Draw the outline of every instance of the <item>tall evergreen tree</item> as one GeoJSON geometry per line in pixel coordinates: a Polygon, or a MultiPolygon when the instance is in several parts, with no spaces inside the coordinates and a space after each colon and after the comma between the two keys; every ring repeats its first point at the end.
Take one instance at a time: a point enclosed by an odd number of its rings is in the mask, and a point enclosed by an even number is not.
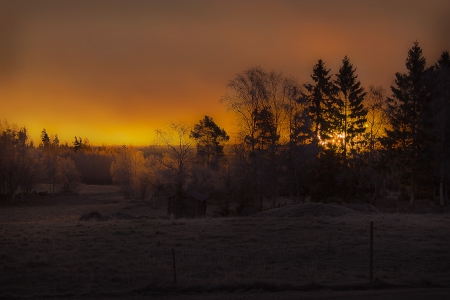
{"type": "Polygon", "coordinates": [[[434,78],[435,78],[433,92],[433,109],[434,123],[437,140],[435,153],[435,164],[439,180],[439,191],[440,205],[445,205],[445,200],[447,192],[445,183],[449,181],[448,179],[450,168],[450,151],[448,151],[450,144],[450,72],[450,56],[448,51],[444,51],[441,55],[435,67],[434,78]]]}
{"type": "Polygon", "coordinates": [[[356,70],[350,62],[346,55],[343,60],[338,74],[336,74],[336,85],[338,88],[339,94],[339,98],[337,101],[339,108],[339,112],[337,115],[337,122],[336,133],[343,135],[343,141],[342,150],[344,162],[347,160],[347,155],[348,151],[352,152],[358,142],[358,137],[361,137],[365,131],[366,127],[365,127],[367,111],[364,107],[363,102],[366,93],[359,80],[357,75],[355,74],[356,70]]]}
{"type": "Polygon", "coordinates": [[[426,60],[418,43],[416,41],[413,46],[408,52],[406,63],[407,73],[396,73],[395,85],[391,86],[392,97],[388,99],[388,117],[390,128],[386,130],[386,138],[383,139],[383,143],[389,155],[401,170],[405,171],[409,175],[410,183],[410,201],[413,206],[415,199],[415,193],[418,176],[429,160],[429,153],[428,149],[430,136],[430,99],[427,75],[426,60]]]}
{"type": "Polygon", "coordinates": [[[304,86],[308,93],[303,95],[309,101],[309,110],[313,125],[313,130],[315,138],[323,140],[331,138],[332,124],[333,117],[336,113],[337,109],[335,101],[337,89],[331,78],[330,69],[326,70],[325,63],[320,58],[317,63],[313,68],[313,72],[311,76],[315,84],[307,83],[304,86]]]}
{"type": "Polygon", "coordinates": [[[43,146],[46,147],[50,144],[50,138],[47,132],[46,133],[46,129],[44,128],[41,133],[41,141],[43,146]]]}

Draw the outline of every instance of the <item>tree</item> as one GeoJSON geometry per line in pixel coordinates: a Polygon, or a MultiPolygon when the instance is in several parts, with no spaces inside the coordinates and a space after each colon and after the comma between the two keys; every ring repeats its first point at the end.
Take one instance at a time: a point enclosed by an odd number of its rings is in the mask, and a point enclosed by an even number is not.
{"type": "Polygon", "coordinates": [[[114,156],[114,159],[110,167],[111,173],[113,179],[113,183],[120,185],[125,199],[130,199],[133,194],[133,171],[132,169],[133,165],[131,157],[131,150],[125,146],[117,151],[114,156]]]}
{"type": "Polygon", "coordinates": [[[308,83],[303,85],[307,92],[303,95],[309,103],[309,111],[312,122],[312,129],[314,133],[314,137],[320,141],[332,138],[332,121],[334,120],[338,110],[336,106],[336,98],[337,88],[331,78],[330,69],[326,70],[325,63],[320,58],[317,63],[313,68],[313,72],[311,76],[315,84],[308,83]]]}
{"type": "Polygon", "coordinates": [[[295,193],[298,199],[301,195],[305,195],[310,193],[314,184],[316,183],[316,176],[315,172],[317,165],[317,159],[322,148],[319,145],[318,132],[314,131],[313,118],[315,116],[310,114],[306,98],[299,98],[297,102],[298,103],[298,107],[291,124],[292,128],[289,146],[288,163],[287,165],[290,172],[289,180],[292,182],[291,193],[295,193]]]}
{"type": "Polygon", "coordinates": [[[60,186],[62,192],[75,192],[77,189],[81,182],[81,176],[77,169],[73,160],[69,157],[59,157],[58,155],[56,165],[56,181],[60,186]]]}
{"type": "Polygon", "coordinates": [[[239,134],[241,140],[247,139],[250,152],[254,152],[256,144],[255,133],[256,135],[256,122],[254,114],[254,110],[259,111],[262,106],[267,102],[267,92],[265,84],[266,78],[266,72],[259,67],[255,67],[247,70],[242,73],[237,75],[236,78],[230,81],[227,86],[232,92],[225,95],[221,100],[221,102],[226,104],[228,109],[236,113],[239,124],[240,131],[239,134]]]}
{"type": "Polygon", "coordinates": [[[380,86],[376,87],[370,84],[366,99],[365,100],[368,113],[366,117],[367,119],[367,127],[365,135],[365,139],[368,144],[368,150],[370,154],[371,158],[373,158],[373,155],[376,149],[381,149],[379,144],[381,137],[385,134],[384,130],[387,124],[386,107],[386,93],[383,87],[380,86]]]}
{"type": "Polygon", "coordinates": [[[55,187],[57,183],[57,163],[58,159],[61,154],[61,150],[59,146],[59,140],[57,137],[57,133],[54,137],[52,142],[45,128],[44,128],[41,134],[41,148],[43,152],[42,160],[41,162],[45,171],[45,179],[49,180],[51,193],[53,197],[55,193],[55,187]]]}
{"type": "Polygon", "coordinates": [[[43,146],[45,147],[49,145],[50,143],[50,138],[46,131],[46,129],[44,128],[41,133],[41,141],[43,146]]]}
{"type": "Polygon", "coordinates": [[[110,171],[113,179],[113,182],[121,187],[125,199],[130,199],[137,194],[141,200],[145,199],[147,192],[150,187],[150,172],[149,166],[142,152],[136,150],[132,147],[122,146],[114,155],[114,159],[111,165],[110,171]]]}
{"type": "Polygon", "coordinates": [[[60,142],[58,135],[59,134],[56,134],[53,136],[52,143],[54,146],[59,146],[60,142]]]}
{"type": "Polygon", "coordinates": [[[333,117],[337,117],[337,125],[335,128],[335,136],[343,135],[342,139],[343,141],[342,149],[344,164],[347,160],[347,151],[353,152],[366,129],[365,125],[366,121],[367,109],[364,108],[363,101],[366,94],[359,80],[357,79],[356,70],[350,62],[346,55],[343,60],[338,74],[336,74],[336,79],[335,83],[338,88],[338,95],[339,95],[337,103],[339,107],[339,113],[333,117]]]}
{"type": "Polygon", "coordinates": [[[418,177],[425,171],[427,163],[430,159],[429,142],[431,137],[430,130],[431,126],[430,122],[432,119],[430,115],[430,93],[427,78],[426,60],[418,43],[416,41],[413,46],[408,52],[408,56],[406,60],[406,73],[396,73],[395,85],[391,86],[392,95],[388,100],[388,114],[389,128],[386,129],[386,136],[383,140],[383,144],[391,160],[391,165],[396,165],[409,175],[410,185],[410,203],[414,206],[415,198],[415,193],[418,177]]]}
{"type": "Polygon", "coordinates": [[[290,137],[293,97],[298,96],[298,84],[291,78],[287,78],[281,73],[273,71],[267,72],[259,67],[253,67],[237,75],[227,86],[229,91],[220,101],[227,105],[228,109],[236,113],[238,129],[237,144],[234,148],[236,157],[239,157],[239,165],[241,169],[241,174],[245,174],[249,181],[251,194],[248,198],[253,198],[254,204],[262,208],[263,193],[268,193],[274,198],[278,184],[278,179],[280,171],[280,151],[281,141],[288,140],[290,137]]]}
{"type": "Polygon", "coordinates": [[[441,55],[435,67],[434,77],[435,77],[433,97],[433,108],[434,122],[436,129],[437,142],[436,145],[436,163],[439,181],[439,193],[440,205],[445,205],[445,182],[448,181],[448,177],[450,168],[450,151],[448,150],[450,146],[450,126],[449,122],[450,114],[450,56],[448,51],[444,51],[441,55]]]}
{"type": "Polygon", "coordinates": [[[190,133],[190,137],[196,141],[197,154],[204,163],[208,166],[214,165],[217,168],[219,159],[224,156],[224,143],[229,142],[229,137],[226,132],[217,125],[211,117],[205,115],[203,119],[199,121],[199,123],[194,125],[194,129],[190,133]]]}
{"type": "Polygon", "coordinates": [[[359,187],[364,190],[372,192],[371,201],[372,202],[378,197],[383,187],[383,183],[388,171],[388,167],[389,163],[384,162],[381,155],[382,151],[381,139],[385,136],[385,129],[388,124],[386,112],[387,110],[386,97],[386,93],[383,87],[370,85],[365,101],[366,107],[368,112],[366,117],[367,119],[366,131],[364,134],[365,147],[363,157],[365,160],[358,175],[359,187]]]}
{"type": "Polygon", "coordinates": [[[191,161],[191,141],[189,141],[189,129],[185,122],[180,122],[176,123],[172,122],[165,131],[160,129],[156,130],[156,135],[158,143],[165,145],[170,152],[162,155],[159,162],[168,169],[174,172],[175,180],[175,189],[176,193],[181,192],[184,188],[188,174],[188,166],[191,161]]]}
{"type": "Polygon", "coordinates": [[[20,187],[22,198],[24,194],[30,192],[31,188],[36,184],[38,171],[37,166],[37,160],[32,145],[28,141],[28,135],[26,127],[19,128],[17,125],[10,125],[6,123],[4,125],[0,123],[0,189],[11,197],[11,203],[14,202],[16,195],[20,187]]]}
{"type": "MultiPolygon", "coordinates": [[[[254,157],[258,158],[258,163],[260,166],[258,174],[260,182],[261,190],[266,190],[266,194],[269,194],[272,201],[272,206],[275,208],[278,183],[279,171],[278,152],[280,136],[277,131],[276,120],[275,116],[269,107],[263,107],[259,112],[255,111],[256,129],[256,134],[257,146],[256,153],[252,153],[254,157]]],[[[262,192],[260,195],[260,202],[262,202],[262,192]]],[[[259,204],[262,208],[262,203],[259,204]]]]}
{"type": "MultiPolygon", "coordinates": [[[[75,135],[73,145],[73,149],[76,153],[79,150],[88,150],[92,147],[91,146],[88,139],[86,137],[84,140],[80,137],[77,138],[75,135]]],[[[56,135],[56,138],[54,139],[54,143],[59,143],[59,140],[56,135]]]]}
{"type": "Polygon", "coordinates": [[[258,149],[259,151],[268,150],[267,152],[270,152],[270,154],[275,154],[277,144],[280,138],[280,136],[277,131],[276,123],[274,114],[271,111],[270,107],[264,107],[259,111],[254,110],[254,114],[256,129],[256,138],[258,149]]]}

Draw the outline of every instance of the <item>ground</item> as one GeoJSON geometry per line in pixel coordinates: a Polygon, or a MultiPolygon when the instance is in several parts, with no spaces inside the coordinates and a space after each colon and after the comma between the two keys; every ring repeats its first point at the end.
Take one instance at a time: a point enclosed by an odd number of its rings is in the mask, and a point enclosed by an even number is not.
{"type": "Polygon", "coordinates": [[[357,299],[361,292],[366,299],[389,299],[390,295],[402,295],[447,296],[450,286],[450,214],[410,214],[363,212],[340,205],[315,203],[297,204],[293,203],[247,217],[235,217],[195,219],[172,219],[166,215],[165,201],[124,201],[115,187],[84,186],[79,195],[35,197],[26,204],[6,205],[0,207],[0,298],[38,298],[53,297],[57,299],[71,298],[130,299],[227,299],[231,294],[234,299],[325,299],[331,296],[344,299],[357,299]],[[369,281],[369,226],[371,220],[374,224],[374,281],[369,281]],[[79,219],[97,211],[101,217],[79,219]]]}

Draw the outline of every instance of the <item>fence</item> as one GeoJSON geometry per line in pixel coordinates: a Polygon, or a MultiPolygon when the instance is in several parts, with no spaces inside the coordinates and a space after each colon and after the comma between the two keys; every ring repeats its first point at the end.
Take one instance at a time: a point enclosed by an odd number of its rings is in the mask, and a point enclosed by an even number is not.
{"type": "MultiPolygon", "coordinates": [[[[288,244],[268,246],[250,247],[246,244],[236,245],[212,244],[207,248],[184,248],[180,245],[172,247],[152,246],[143,244],[138,247],[117,249],[112,244],[110,250],[103,248],[84,249],[77,247],[65,249],[43,240],[39,247],[30,251],[0,252],[0,296],[11,296],[30,297],[60,295],[113,294],[146,291],[161,291],[177,287],[209,290],[234,287],[289,286],[294,288],[313,282],[319,284],[341,285],[368,282],[371,278],[371,244],[369,234],[366,236],[356,237],[350,241],[340,241],[331,235],[325,239],[294,246],[288,244]]],[[[448,240],[429,242],[423,240],[411,241],[394,240],[378,237],[376,230],[373,242],[373,277],[385,281],[403,283],[416,283],[425,282],[450,284],[450,249],[448,240]]]]}

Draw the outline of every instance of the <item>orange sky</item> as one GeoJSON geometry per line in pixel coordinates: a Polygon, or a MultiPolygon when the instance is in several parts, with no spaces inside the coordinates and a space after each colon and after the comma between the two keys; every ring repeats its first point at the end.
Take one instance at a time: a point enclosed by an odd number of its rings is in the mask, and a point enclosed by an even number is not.
{"type": "Polygon", "coordinates": [[[123,144],[146,145],[153,143],[154,129],[163,128],[169,121],[186,121],[193,124],[205,114],[212,116],[218,125],[231,132],[232,117],[218,101],[226,92],[226,83],[237,74],[252,66],[258,65],[267,70],[281,71],[286,75],[296,77],[300,83],[307,82],[313,66],[320,57],[335,74],[344,56],[348,55],[354,65],[364,86],[381,85],[388,89],[397,71],[403,72],[408,49],[418,40],[430,65],[434,63],[443,50],[450,50],[450,0],[400,1],[381,0],[369,1],[358,0],[256,1],[189,1],[124,1],[112,0],[40,1],[0,0],[0,119],[28,128],[33,139],[38,143],[40,131],[45,127],[50,134],[58,133],[62,141],[72,142],[75,136],[87,137],[94,144],[123,144]]]}

